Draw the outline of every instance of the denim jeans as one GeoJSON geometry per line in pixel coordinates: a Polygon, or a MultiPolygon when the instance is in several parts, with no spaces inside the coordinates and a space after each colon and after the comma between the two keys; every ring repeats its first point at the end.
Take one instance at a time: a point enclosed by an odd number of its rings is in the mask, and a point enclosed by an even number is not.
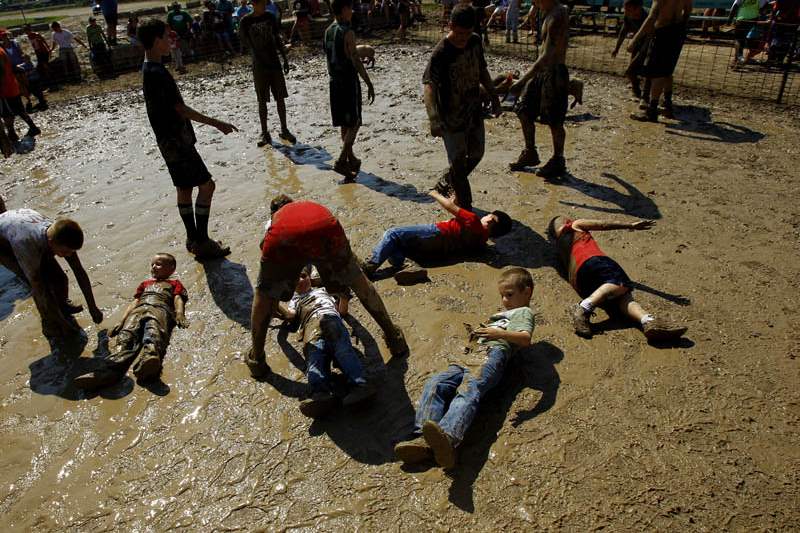
{"type": "Polygon", "coordinates": [[[421,434],[422,426],[426,421],[431,420],[439,424],[443,431],[452,438],[454,445],[460,443],[473,420],[481,400],[487,392],[496,386],[502,378],[508,357],[507,351],[499,347],[491,347],[488,351],[486,359],[477,376],[472,375],[468,369],[458,365],[450,365],[447,370],[434,376],[426,382],[419,404],[415,420],[415,434],[421,434]]]}
{"type": "Polygon", "coordinates": [[[380,265],[388,260],[390,264],[397,267],[401,266],[407,255],[416,253],[429,252],[435,247],[437,241],[442,235],[439,229],[433,224],[390,228],[386,231],[378,244],[373,251],[370,262],[380,265]]]}
{"type": "Polygon", "coordinates": [[[464,209],[470,210],[472,205],[472,198],[470,185],[468,179],[469,175],[479,163],[484,155],[485,147],[485,132],[483,120],[479,119],[477,123],[471,126],[467,130],[453,132],[443,131],[443,139],[450,167],[443,179],[450,185],[455,193],[457,204],[464,209]]]}
{"type": "Polygon", "coordinates": [[[342,319],[333,315],[326,315],[320,321],[320,328],[323,333],[320,337],[306,344],[305,349],[307,364],[307,379],[312,392],[325,391],[330,391],[331,361],[335,359],[350,384],[362,384],[367,382],[363,377],[363,368],[357,354],[352,346],[351,339],[342,319]]]}

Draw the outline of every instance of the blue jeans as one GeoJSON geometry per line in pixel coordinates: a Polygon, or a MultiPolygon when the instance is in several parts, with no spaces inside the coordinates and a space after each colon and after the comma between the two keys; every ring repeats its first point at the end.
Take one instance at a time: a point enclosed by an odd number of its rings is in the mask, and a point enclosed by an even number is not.
{"type": "Polygon", "coordinates": [[[435,421],[456,445],[462,441],[465,433],[473,421],[481,399],[501,381],[508,358],[507,351],[499,347],[493,347],[488,350],[487,357],[477,376],[473,376],[468,369],[457,365],[450,365],[447,370],[432,377],[425,384],[419,404],[415,420],[415,434],[421,434],[423,424],[429,420],[435,421]]]}
{"type": "Polygon", "coordinates": [[[398,267],[402,265],[404,260],[409,253],[429,252],[436,246],[436,242],[442,235],[439,229],[433,224],[390,228],[385,232],[381,240],[375,248],[369,262],[379,265],[388,260],[391,265],[398,267]]]}
{"type": "Polygon", "coordinates": [[[306,344],[305,348],[307,364],[307,379],[312,392],[330,391],[331,361],[335,359],[350,384],[362,384],[367,382],[363,377],[363,368],[357,354],[353,348],[349,334],[342,319],[333,315],[326,315],[320,321],[320,328],[323,334],[317,339],[306,344]]]}

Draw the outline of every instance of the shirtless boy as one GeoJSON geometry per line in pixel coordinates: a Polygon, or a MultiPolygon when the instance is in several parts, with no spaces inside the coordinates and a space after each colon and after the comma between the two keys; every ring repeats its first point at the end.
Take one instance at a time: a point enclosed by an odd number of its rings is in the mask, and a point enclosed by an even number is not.
{"type": "Polygon", "coordinates": [[[523,132],[525,147],[517,161],[509,165],[512,171],[521,171],[528,167],[537,166],[540,162],[535,141],[535,123],[537,119],[550,127],[553,145],[553,155],[549,161],[537,171],[537,175],[550,179],[563,176],[566,172],[564,149],[566,133],[563,125],[567,110],[569,83],[569,76],[565,61],[567,48],[569,15],[567,8],[557,0],[534,0],[545,16],[542,29],[543,43],[541,55],[527,73],[510,88],[511,94],[521,95],[516,110],[523,132]]]}

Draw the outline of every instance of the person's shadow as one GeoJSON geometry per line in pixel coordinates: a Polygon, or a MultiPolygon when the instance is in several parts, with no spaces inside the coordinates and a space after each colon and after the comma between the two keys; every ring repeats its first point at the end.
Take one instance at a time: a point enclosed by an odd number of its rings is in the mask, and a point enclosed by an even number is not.
{"type": "Polygon", "coordinates": [[[563,180],[551,180],[551,184],[569,187],[593,199],[614,204],[619,207],[595,206],[561,200],[559,202],[564,205],[582,208],[612,214],[625,214],[641,218],[656,220],[662,217],[658,207],[652,199],[633,185],[614,174],[603,172],[601,176],[616,183],[624,189],[624,193],[610,186],[589,182],[570,174],[563,180]]]}
{"type": "Polygon", "coordinates": [[[764,138],[764,134],[744,126],[722,121],[718,122],[712,120],[711,112],[708,108],[690,105],[675,106],[675,112],[678,123],[667,123],[666,128],[667,133],[693,139],[736,144],[741,143],[755,143],[764,138]]]}
{"type": "Polygon", "coordinates": [[[328,163],[334,158],[326,149],[320,146],[312,146],[299,142],[293,145],[289,145],[278,143],[273,143],[273,147],[279,152],[296,165],[309,165],[321,170],[332,170],[332,165],[328,163]]]}
{"type": "Polygon", "coordinates": [[[210,292],[215,303],[225,316],[247,329],[250,329],[251,309],[254,296],[253,288],[247,274],[247,270],[244,265],[224,259],[219,259],[202,262],[210,292]]]}
{"type": "Polygon", "coordinates": [[[15,274],[4,267],[0,266],[0,320],[5,319],[13,313],[17,301],[24,300],[30,296],[30,290],[15,274]]]}
{"type": "Polygon", "coordinates": [[[532,407],[515,412],[511,422],[514,427],[518,427],[550,409],[555,403],[560,385],[560,378],[555,366],[563,359],[564,354],[561,349],[546,341],[541,341],[513,356],[500,383],[482,400],[475,418],[458,450],[458,462],[455,468],[448,474],[452,481],[449,491],[449,501],[461,509],[470,513],[474,512],[473,489],[474,483],[488,459],[491,448],[496,441],[510,409],[519,393],[527,387],[542,392],[541,398],[532,407]]]}
{"type": "Polygon", "coordinates": [[[392,181],[362,170],[356,177],[355,183],[362,185],[374,191],[385,195],[391,198],[395,198],[403,201],[407,201],[424,204],[436,202],[427,192],[420,192],[414,185],[408,184],[403,184],[392,181]]]}

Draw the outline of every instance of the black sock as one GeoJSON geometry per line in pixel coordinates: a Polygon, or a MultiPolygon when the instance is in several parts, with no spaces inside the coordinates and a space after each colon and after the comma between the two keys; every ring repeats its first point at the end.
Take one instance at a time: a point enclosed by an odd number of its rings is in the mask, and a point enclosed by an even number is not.
{"type": "Polygon", "coordinates": [[[672,93],[670,92],[665,92],[664,95],[664,103],[665,107],[669,107],[668,108],[672,106],[672,93]]]}
{"type": "Polygon", "coordinates": [[[195,225],[195,219],[193,205],[189,203],[187,204],[178,204],[178,208],[180,216],[185,226],[188,241],[195,241],[197,236],[197,229],[195,225]]]}
{"type": "Polygon", "coordinates": [[[199,203],[195,203],[195,217],[198,241],[202,242],[208,239],[208,227],[210,212],[210,205],[203,205],[199,203]]]}

